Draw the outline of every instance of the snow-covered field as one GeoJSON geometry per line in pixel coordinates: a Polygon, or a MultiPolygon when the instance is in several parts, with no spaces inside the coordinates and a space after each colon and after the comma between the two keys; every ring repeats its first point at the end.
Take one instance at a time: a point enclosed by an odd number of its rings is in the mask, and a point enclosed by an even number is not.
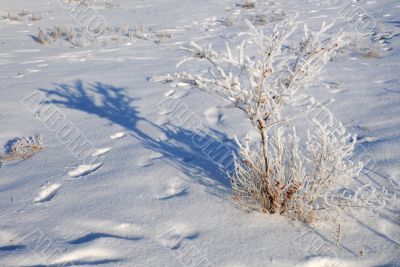
{"type": "MultiPolygon", "coordinates": [[[[58,0],[36,0],[28,1],[0,0],[0,143],[6,151],[10,140],[40,134],[43,140],[43,150],[24,160],[4,161],[0,171],[0,266],[232,266],[400,266],[400,41],[400,2],[396,0],[325,1],[311,0],[259,0],[254,8],[244,9],[240,0],[137,0],[89,1],[89,5],[81,8],[109,26],[93,43],[86,38],[48,37],[48,44],[39,44],[36,39],[39,27],[48,33],[55,26],[77,28],[87,25],[81,17],[70,10],[76,3],[67,4],[58,0]],[[234,147],[233,134],[243,137],[250,131],[248,123],[239,111],[225,108],[225,104],[201,91],[189,89],[182,83],[173,87],[155,82],[153,77],[175,72],[175,66],[184,54],[179,47],[193,41],[203,45],[213,42],[215,49],[224,49],[226,40],[234,44],[246,29],[244,19],[250,20],[267,33],[282,17],[298,12],[298,23],[306,23],[310,29],[317,30],[323,21],[335,22],[332,33],[342,28],[354,39],[344,53],[330,61],[321,87],[307,89],[321,103],[334,98],[327,108],[345,125],[348,131],[359,135],[355,156],[370,163],[358,179],[358,184],[376,188],[377,201],[365,202],[363,211],[338,218],[341,228],[337,239],[337,225],[329,220],[320,220],[310,226],[281,216],[246,213],[239,209],[231,197],[229,180],[213,154],[215,148],[222,147],[230,152],[234,147]],[[376,34],[361,38],[359,18],[364,16],[376,22],[376,34]],[[212,145],[202,147],[193,142],[193,135],[212,145]]],[[[190,64],[179,68],[183,70],[199,71],[203,65],[190,64]]]]}

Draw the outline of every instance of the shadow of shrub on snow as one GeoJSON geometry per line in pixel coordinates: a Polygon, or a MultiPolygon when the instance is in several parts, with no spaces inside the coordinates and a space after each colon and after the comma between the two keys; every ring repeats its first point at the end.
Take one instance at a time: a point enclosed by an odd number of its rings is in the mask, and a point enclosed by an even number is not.
{"type": "MultiPolygon", "coordinates": [[[[236,150],[236,145],[225,134],[210,128],[203,127],[199,130],[193,130],[182,125],[174,125],[174,121],[158,125],[141,116],[134,104],[139,98],[133,98],[126,94],[125,89],[98,82],[94,84],[85,85],[82,81],[78,80],[73,84],[57,84],[51,89],[38,89],[46,94],[46,103],[82,111],[88,114],[96,115],[106,120],[110,123],[122,126],[141,142],[143,146],[163,155],[167,163],[183,171],[187,176],[192,178],[196,181],[220,192],[225,191],[230,187],[226,173],[233,170],[233,159],[232,152],[236,150]],[[160,132],[159,136],[163,136],[162,140],[153,137],[138,128],[138,122],[147,124],[160,132]]],[[[167,113],[179,112],[178,108],[168,103],[162,108],[171,108],[167,113]]]]}

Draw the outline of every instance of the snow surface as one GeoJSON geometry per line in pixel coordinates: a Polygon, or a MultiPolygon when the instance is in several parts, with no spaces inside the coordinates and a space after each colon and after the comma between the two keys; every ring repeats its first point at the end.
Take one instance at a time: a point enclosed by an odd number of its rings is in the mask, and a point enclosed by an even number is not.
{"type": "MultiPolygon", "coordinates": [[[[79,49],[63,39],[47,46],[33,41],[39,27],[49,29],[56,25],[79,27],[78,22],[55,0],[16,1],[0,0],[0,143],[5,144],[15,138],[40,133],[44,139],[44,149],[29,159],[4,163],[0,171],[0,266],[305,266],[400,266],[400,216],[398,199],[400,179],[400,3],[396,0],[343,1],[291,0],[258,1],[255,9],[242,9],[240,1],[222,0],[131,0],[95,1],[92,9],[105,18],[110,27],[142,25],[152,29],[150,40],[131,38],[117,31],[110,31],[99,37],[99,41],[79,49]],[[179,47],[194,40],[202,45],[211,42],[218,48],[224,49],[225,41],[233,42],[246,29],[242,20],[279,9],[288,13],[299,12],[299,22],[306,22],[311,29],[317,29],[323,20],[335,21],[334,31],[342,29],[357,36],[353,20],[336,6],[337,1],[355,8],[360,7],[377,21],[379,38],[375,40],[370,36],[357,43],[344,55],[334,59],[328,66],[324,86],[308,90],[319,101],[336,98],[328,107],[359,139],[357,155],[369,155],[374,161],[366,175],[359,177],[359,183],[386,189],[385,200],[370,214],[359,213],[350,220],[341,221],[342,235],[339,246],[332,240],[335,224],[323,220],[309,226],[277,216],[244,213],[238,209],[230,196],[229,183],[224,170],[195,145],[191,137],[195,135],[231,148],[233,133],[243,138],[249,131],[249,125],[240,112],[225,108],[224,104],[202,92],[187,89],[186,84],[176,84],[175,88],[155,83],[152,77],[174,72],[176,64],[183,54],[179,47]],[[88,149],[89,158],[83,161],[62,138],[46,122],[46,110],[32,113],[26,103],[39,93],[47,104],[59,112],[92,145],[88,149]],[[200,120],[203,133],[196,132],[196,125],[187,123],[167,106],[171,101],[193,121],[200,120]],[[42,16],[42,20],[32,21],[29,14],[18,21],[2,18],[9,13],[15,15],[23,10],[42,16]],[[362,52],[372,46],[379,50],[379,57],[368,57],[362,52]],[[169,32],[172,36],[159,42],[152,39],[157,32],[169,32]],[[234,15],[236,22],[232,27],[220,22],[225,18],[234,15]],[[105,2],[119,4],[109,6],[105,2]]],[[[199,71],[202,64],[185,66],[193,71],[199,71]]],[[[257,27],[271,30],[272,22],[257,27]]]]}

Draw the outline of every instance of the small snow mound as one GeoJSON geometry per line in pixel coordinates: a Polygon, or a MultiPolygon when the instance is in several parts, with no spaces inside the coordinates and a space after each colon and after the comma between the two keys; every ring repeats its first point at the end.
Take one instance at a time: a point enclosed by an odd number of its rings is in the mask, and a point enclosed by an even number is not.
{"type": "Polygon", "coordinates": [[[164,190],[162,190],[162,192],[156,195],[155,198],[159,200],[166,200],[175,197],[183,196],[187,194],[187,188],[181,184],[181,182],[177,180],[172,180],[174,181],[170,181],[164,190]]]}
{"type": "Polygon", "coordinates": [[[158,236],[158,241],[164,246],[170,249],[177,249],[181,246],[185,239],[191,239],[196,238],[199,234],[198,232],[193,229],[193,228],[186,224],[179,223],[175,223],[175,224],[170,225],[170,227],[164,232],[158,236]]]}

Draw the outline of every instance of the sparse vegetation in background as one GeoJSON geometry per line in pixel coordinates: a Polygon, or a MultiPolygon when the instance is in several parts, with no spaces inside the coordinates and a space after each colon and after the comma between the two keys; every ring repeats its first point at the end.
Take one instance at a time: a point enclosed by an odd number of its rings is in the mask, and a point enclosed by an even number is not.
{"type": "Polygon", "coordinates": [[[101,36],[92,36],[86,28],[74,28],[67,26],[63,26],[55,25],[53,28],[45,30],[39,27],[37,34],[32,37],[36,42],[43,45],[52,44],[62,40],[73,45],[75,47],[86,47],[94,43],[99,40],[106,40],[117,41],[121,38],[138,39],[149,41],[159,44],[164,41],[172,38],[172,33],[165,31],[154,31],[151,29],[146,28],[141,25],[137,25],[132,30],[126,23],[121,27],[107,27],[101,36]]]}
{"type": "Polygon", "coordinates": [[[71,4],[78,3],[82,5],[87,6],[90,4],[89,0],[64,0],[65,3],[71,4]]]}
{"type": "Polygon", "coordinates": [[[131,30],[127,30],[129,31],[128,35],[130,39],[136,38],[145,40],[149,40],[148,36],[150,32],[150,31],[146,29],[141,25],[137,25],[131,30]]]}
{"type": "Polygon", "coordinates": [[[27,19],[31,21],[37,21],[42,20],[42,16],[38,15],[31,14],[29,11],[23,10],[16,15],[9,13],[5,16],[1,17],[5,20],[7,20],[11,22],[23,21],[23,20],[27,19]]]}
{"type": "Polygon", "coordinates": [[[159,33],[155,33],[155,36],[159,39],[154,42],[156,43],[160,43],[164,41],[172,38],[172,34],[169,32],[157,32],[159,33]]]}
{"type": "Polygon", "coordinates": [[[84,47],[96,40],[90,37],[90,36],[84,28],[78,29],[74,29],[70,27],[64,26],[54,26],[53,29],[46,30],[46,31],[41,28],[39,28],[36,36],[33,36],[33,39],[40,44],[45,45],[49,44],[53,44],[59,40],[63,40],[77,47],[84,47]]]}
{"type": "Polygon", "coordinates": [[[158,44],[168,39],[172,39],[172,35],[170,32],[164,31],[155,32],[150,28],[146,28],[142,25],[137,25],[132,29],[131,29],[126,26],[123,28],[127,28],[127,36],[131,39],[139,39],[153,42],[157,44],[158,44]]]}
{"type": "Polygon", "coordinates": [[[386,46],[384,42],[380,42],[376,40],[368,38],[361,38],[352,36],[354,37],[348,37],[349,41],[347,46],[343,50],[340,54],[347,56],[351,55],[352,56],[356,56],[361,57],[367,59],[376,59],[380,58],[384,55],[385,51],[389,51],[392,49],[388,46],[386,46]]]}
{"type": "Polygon", "coordinates": [[[366,48],[360,48],[360,53],[363,58],[376,59],[381,57],[381,49],[376,46],[372,46],[372,45],[366,48]]]}
{"type": "MultiPolygon", "coordinates": [[[[267,10],[259,11],[255,14],[250,14],[246,16],[250,22],[254,25],[264,25],[279,22],[284,20],[288,18],[289,16],[284,10],[280,9],[275,9],[271,10],[269,9],[267,10]]],[[[219,19],[219,21],[222,25],[230,27],[243,22],[243,19],[238,19],[238,18],[235,14],[231,14],[219,19]]]]}
{"type": "Polygon", "coordinates": [[[220,18],[220,22],[225,26],[229,26],[227,27],[234,26],[236,23],[236,16],[234,14],[230,14],[232,15],[229,15],[221,19],[220,18]]]}
{"type": "Polygon", "coordinates": [[[5,19],[7,19],[11,21],[20,21],[21,19],[22,18],[18,15],[13,15],[10,13],[8,13],[7,16],[2,17],[5,19]]]}
{"type": "Polygon", "coordinates": [[[22,17],[30,15],[30,12],[23,10],[18,14],[21,18],[22,17]]]}
{"type": "Polygon", "coordinates": [[[254,25],[265,25],[271,23],[282,21],[288,17],[288,16],[285,11],[280,9],[275,9],[277,10],[274,10],[257,14],[253,17],[249,19],[254,25]]]}
{"type": "Polygon", "coordinates": [[[96,5],[97,6],[102,6],[105,8],[109,8],[109,9],[113,8],[117,8],[120,7],[120,4],[114,1],[110,0],[104,0],[100,1],[96,0],[63,0],[65,3],[70,4],[75,4],[79,3],[79,4],[87,7],[96,5]]]}
{"type": "Polygon", "coordinates": [[[154,34],[159,38],[163,40],[164,39],[170,39],[172,38],[172,34],[169,32],[161,32],[154,34]]]}
{"type": "Polygon", "coordinates": [[[36,15],[32,14],[32,16],[30,16],[29,20],[34,21],[41,21],[43,19],[40,15],[36,15]]]}
{"type": "Polygon", "coordinates": [[[104,2],[105,9],[106,8],[116,8],[120,7],[120,4],[118,3],[113,2],[109,1],[108,1],[104,2]]]}
{"type": "Polygon", "coordinates": [[[214,50],[210,44],[206,49],[193,42],[190,47],[184,48],[189,54],[177,66],[189,60],[198,59],[207,61],[212,67],[209,71],[196,74],[183,72],[158,78],[158,82],[176,82],[185,83],[217,96],[230,103],[244,113],[259,134],[259,142],[255,144],[249,138],[242,144],[238,139],[239,153],[235,162],[235,170],[230,176],[234,199],[247,211],[258,211],[270,214],[281,214],[307,223],[315,219],[315,211],[328,209],[338,203],[326,203],[327,195],[336,202],[340,197],[339,186],[359,174],[362,164],[350,161],[354,148],[356,138],[347,134],[342,124],[332,126],[330,122],[321,122],[316,128],[308,129],[308,140],[299,140],[295,130],[290,133],[281,126],[318,107],[314,100],[297,93],[300,89],[310,85],[319,84],[321,71],[342,45],[343,34],[339,33],[328,39],[324,36],[331,26],[324,23],[319,31],[311,33],[305,25],[303,39],[295,45],[288,45],[288,40],[298,25],[291,18],[275,28],[271,34],[267,35],[257,29],[249,22],[249,39],[242,42],[237,53],[233,53],[227,43],[226,53],[222,54],[214,50]],[[256,52],[246,56],[245,47],[248,42],[256,45],[256,52]],[[301,107],[299,111],[289,114],[285,111],[289,108],[301,107]],[[298,104],[308,99],[308,104],[298,104]]]}
{"type": "Polygon", "coordinates": [[[36,134],[36,135],[29,137],[17,138],[8,142],[6,146],[6,153],[0,155],[0,163],[9,161],[18,160],[24,160],[30,157],[39,152],[43,149],[43,140],[41,134],[36,134]]]}

